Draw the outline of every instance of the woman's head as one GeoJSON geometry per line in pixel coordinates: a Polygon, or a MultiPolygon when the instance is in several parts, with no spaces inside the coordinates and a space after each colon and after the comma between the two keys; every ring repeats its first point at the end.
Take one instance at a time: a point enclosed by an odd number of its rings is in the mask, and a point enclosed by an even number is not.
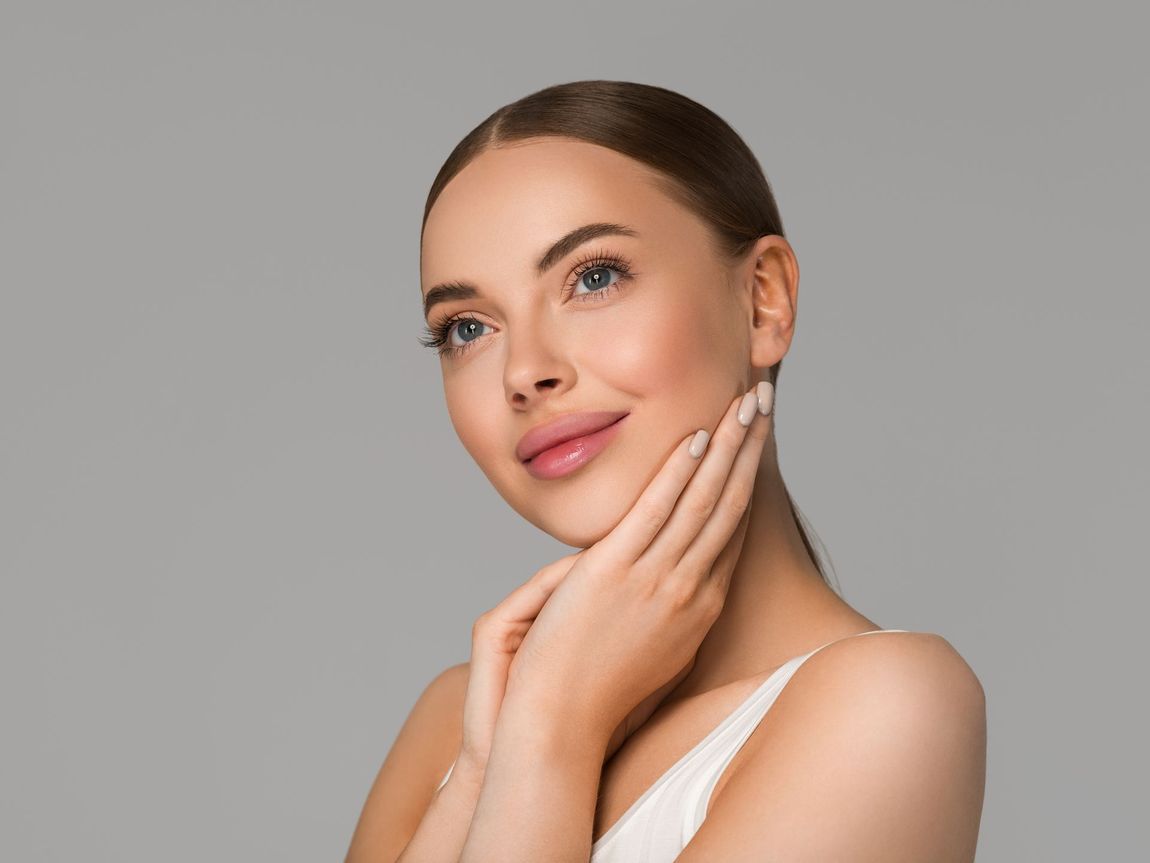
{"type": "Polygon", "coordinates": [[[462,140],[442,168],[427,198],[421,240],[421,288],[428,314],[429,346],[439,349],[449,415],[466,449],[507,502],[528,520],[570,546],[587,547],[611,530],[636,499],[675,445],[699,427],[711,428],[733,398],[761,379],[775,381],[793,332],[798,270],[768,184],[754,156],[727,123],[699,104],[663,88],[626,82],[584,81],[550,87],[500,109],[462,140]],[[526,431],[562,415],[588,411],[627,412],[605,450],[570,473],[551,479],[534,476],[515,453],[526,431]]]}

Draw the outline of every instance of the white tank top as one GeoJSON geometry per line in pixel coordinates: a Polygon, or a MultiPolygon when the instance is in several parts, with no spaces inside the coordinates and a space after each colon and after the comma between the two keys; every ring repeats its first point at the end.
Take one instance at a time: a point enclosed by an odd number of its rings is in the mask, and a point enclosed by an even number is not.
{"type": "MultiPolygon", "coordinates": [[[[805,654],[790,659],[769,675],[767,679],[709,733],[649,787],[593,845],[589,863],[662,863],[672,861],[680,854],[704,821],[712,792],[725,769],[758,725],[794,673],[810,656],[841,639],[836,639],[805,654]]],[[[907,632],[903,630],[875,630],[857,634],[845,638],[884,632],[907,632]]],[[[452,772],[454,762],[438,787],[443,787],[452,772]]]]}

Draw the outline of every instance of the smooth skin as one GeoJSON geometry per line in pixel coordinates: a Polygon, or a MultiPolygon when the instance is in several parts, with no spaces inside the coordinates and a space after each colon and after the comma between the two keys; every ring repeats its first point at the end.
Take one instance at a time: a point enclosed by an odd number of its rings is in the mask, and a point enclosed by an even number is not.
{"type": "Polygon", "coordinates": [[[740,542],[730,542],[750,506],[755,470],[767,433],[768,419],[758,416],[754,390],[732,401],[701,462],[688,453],[690,438],[684,439],[618,527],[580,556],[544,605],[514,657],[477,808],[460,859],[461,863],[491,860],[588,860],[599,775],[611,737],[634,704],[685,668],[721,610],[740,542]],[[509,831],[505,815],[524,812],[530,823],[509,831]],[[751,431],[738,419],[749,415],[751,431]]]}
{"type": "Polygon", "coordinates": [[[546,714],[576,718],[575,725],[608,741],[636,703],[692,664],[696,650],[721,610],[745,526],[756,465],[766,437],[766,418],[750,434],[738,417],[741,407],[751,426],[759,404],[753,390],[734,398],[701,460],[688,454],[692,435],[683,440],[619,525],[577,559],[541,610],[514,657],[509,670],[508,688],[546,714]],[[584,683],[589,669],[594,669],[594,687],[584,683]],[[740,525],[740,536],[731,541],[740,525]]]}
{"type": "MultiPolygon", "coordinates": [[[[459,439],[505,500],[528,521],[583,552],[554,563],[476,623],[471,661],[444,670],[422,692],[378,773],[348,851],[348,862],[405,860],[457,860],[470,828],[481,843],[487,820],[518,831],[500,847],[500,859],[515,860],[508,848],[532,848],[532,833],[553,838],[546,859],[585,859],[590,845],[662,774],[785,660],[835,640],[803,665],[719,780],[705,822],[679,860],[971,860],[977,836],[985,776],[985,700],[976,675],[943,637],[916,632],[849,638],[880,626],[854,610],[825,583],[807,554],[788,508],[771,421],[757,461],[722,606],[686,667],[672,643],[697,637],[706,614],[668,615],[683,631],[630,642],[626,615],[609,618],[614,647],[601,647],[599,611],[588,584],[604,578],[600,568],[574,569],[622,524],[695,428],[708,428],[790,348],[797,309],[798,265],[787,239],[766,235],[734,263],[718,256],[705,224],[663,193],[648,169],[611,149],[550,137],[484,152],[450,182],[428,216],[422,248],[422,290],[451,279],[472,282],[483,294],[433,307],[431,320],[469,321],[477,335],[462,353],[440,357],[447,407],[459,439]],[[628,425],[598,457],[565,478],[543,482],[530,476],[514,457],[514,445],[526,429],[568,411],[629,409],[628,425]],[[541,252],[574,227],[599,221],[628,225],[638,235],[596,238],[567,252],[544,274],[534,269],[541,252]],[[589,279],[576,279],[572,268],[592,252],[626,257],[632,273],[614,280],[611,294],[587,300],[589,279]],[[516,789],[499,785],[498,757],[546,766],[532,797],[501,813],[516,789]],[[644,720],[609,751],[626,716],[644,720]],[[547,796],[559,784],[578,796],[564,803],[547,796]],[[571,660],[589,649],[603,668],[571,660]],[[441,792],[435,787],[455,759],[458,765],[441,792]],[[557,764],[546,752],[559,739],[557,764]]],[[[649,638],[662,606],[641,604],[639,584],[661,583],[643,566],[617,587],[649,638]]],[[[452,345],[462,345],[462,327],[454,327],[452,345]]],[[[682,579],[679,601],[692,608],[682,579]]]]}
{"type": "MultiPolygon", "coordinates": [[[[682,630],[682,620],[666,620],[667,615],[702,614],[691,640],[676,645],[670,663],[679,670],[651,693],[650,681],[667,677],[665,668],[623,685],[623,696],[607,706],[613,731],[602,745],[596,742],[598,721],[573,722],[566,727],[594,745],[595,786],[600,765],[614,753],[693,667],[695,650],[719,611],[747,527],[755,469],[769,425],[769,401],[759,398],[758,391],[768,394],[769,383],[733,399],[718,429],[692,434],[682,441],[621,524],[592,548],[566,556],[544,567],[490,611],[480,616],[473,628],[471,668],[464,704],[462,742],[451,776],[400,857],[399,861],[459,860],[466,840],[473,847],[486,842],[474,828],[469,840],[467,829],[484,786],[492,799],[494,784],[484,785],[493,740],[502,705],[511,677],[519,695],[569,698],[570,692],[551,678],[542,692],[522,681],[538,680],[523,661],[551,641],[537,618],[545,607],[550,609],[548,620],[565,621],[564,600],[552,598],[561,583],[580,586],[595,612],[617,628],[620,620],[634,619],[619,602],[618,587],[638,592],[640,615],[653,619],[654,637],[638,638],[640,647],[662,644],[660,638],[682,630]],[[617,722],[611,712],[634,700],[636,691],[644,696],[617,722]],[[624,579],[623,574],[633,569],[644,574],[624,579]],[[522,646],[529,632],[533,633],[531,645],[522,646]],[[717,434],[721,441],[713,447],[709,443],[717,434]],[[644,551],[641,564],[633,558],[644,551]]],[[[495,855],[511,853],[503,844],[498,826],[504,803],[487,803],[496,814],[483,823],[494,826],[495,855]]],[[[564,705],[534,707],[548,715],[575,718],[592,705],[580,700],[578,713],[569,713],[564,705]]],[[[522,770],[511,770],[513,792],[523,793],[522,770]]],[[[575,683],[585,675],[585,668],[577,661],[573,666],[575,683]]],[[[375,859],[396,859],[380,851],[375,859]]],[[[629,631],[626,636],[634,643],[637,633],[629,631]]]]}

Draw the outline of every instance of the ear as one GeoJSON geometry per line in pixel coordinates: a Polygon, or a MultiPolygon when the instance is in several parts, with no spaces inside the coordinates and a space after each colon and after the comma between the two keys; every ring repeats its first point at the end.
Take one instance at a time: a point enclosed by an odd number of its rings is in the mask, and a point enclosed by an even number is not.
{"type": "Polygon", "coordinates": [[[780,235],[767,235],[760,238],[751,251],[744,270],[745,285],[750,295],[751,318],[749,322],[750,362],[753,367],[765,369],[775,365],[787,352],[793,338],[797,306],[799,271],[797,259],[788,241],[780,235]]]}

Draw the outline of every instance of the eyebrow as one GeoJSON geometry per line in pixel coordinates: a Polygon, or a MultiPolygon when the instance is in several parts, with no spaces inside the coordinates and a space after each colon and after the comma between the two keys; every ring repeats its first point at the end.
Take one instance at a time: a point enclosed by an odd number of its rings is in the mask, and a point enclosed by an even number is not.
{"type": "MultiPolygon", "coordinates": [[[[536,264],[538,275],[543,275],[569,254],[581,245],[597,237],[615,235],[638,237],[638,232],[627,226],[614,223],[599,222],[589,224],[573,229],[553,243],[539,259],[536,264]]],[[[484,295],[475,285],[464,282],[450,282],[434,286],[424,295],[423,304],[425,321],[428,317],[431,308],[440,303],[461,299],[480,298],[484,295]]]]}

